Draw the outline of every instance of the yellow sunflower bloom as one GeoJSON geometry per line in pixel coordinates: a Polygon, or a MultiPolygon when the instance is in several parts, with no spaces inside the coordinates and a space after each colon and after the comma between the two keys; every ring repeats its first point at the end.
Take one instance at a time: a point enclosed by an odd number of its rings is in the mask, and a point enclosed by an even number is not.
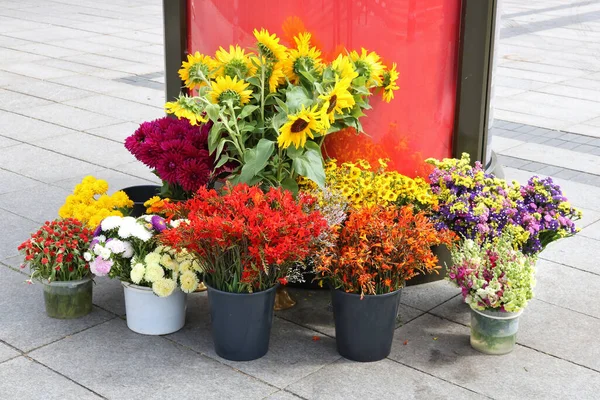
{"type": "Polygon", "coordinates": [[[173,102],[167,102],[164,107],[165,107],[165,111],[169,114],[174,114],[178,119],[185,118],[189,120],[192,125],[197,125],[200,123],[204,123],[209,120],[203,116],[199,113],[192,110],[189,103],[188,104],[187,98],[182,96],[177,101],[173,102]]]}
{"type": "MultiPolygon", "coordinates": [[[[279,86],[285,83],[285,75],[283,70],[283,66],[282,62],[273,63],[262,56],[262,64],[265,68],[265,78],[268,83],[269,92],[272,93],[276,92],[279,86]]],[[[253,59],[257,64],[261,65],[261,60],[257,57],[253,57],[253,59]]],[[[260,78],[260,69],[257,73],[260,78]]]]}
{"type": "Polygon", "coordinates": [[[354,63],[354,64],[359,75],[365,77],[369,81],[373,81],[378,86],[380,86],[382,81],[382,77],[385,67],[380,61],[380,57],[374,52],[369,53],[366,49],[362,48],[360,54],[355,51],[350,52],[350,57],[354,63]]]}
{"type": "Polygon", "coordinates": [[[335,85],[324,94],[319,96],[320,99],[324,100],[327,105],[325,112],[328,116],[331,123],[335,121],[335,113],[342,114],[344,109],[351,108],[356,104],[353,96],[348,90],[351,82],[348,78],[343,80],[336,80],[335,85]]]}
{"type": "Polygon", "coordinates": [[[302,105],[302,109],[298,113],[288,116],[288,121],[280,129],[280,134],[278,138],[278,145],[282,148],[288,148],[292,143],[298,149],[303,148],[307,140],[307,137],[314,138],[314,134],[318,134],[322,132],[322,127],[319,121],[318,115],[316,111],[317,105],[307,108],[302,105]]]}
{"type": "Polygon", "coordinates": [[[393,63],[391,70],[384,71],[383,76],[382,84],[383,92],[383,98],[388,104],[394,97],[394,91],[399,89],[399,86],[397,85],[397,81],[399,74],[396,69],[396,63],[393,63]]]}
{"type": "Polygon", "coordinates": [[[300,81],[301,72],[321,71],[323,67],[323,64],[320,57],[322,53],[315,47],[311,47],[310,44],[311,34],[306,32],[300,34],[294,38],[297,48],[289,50],[287,59],[283,63],[284,71],[287,77],[292,83],[296,84],[300,81]]]}
{"type": "Polygon", "coordinates": [[[257,41],[257,47],[260,54],[271,61],[275,62],[284,60],[286,58],[286,54],[287,48],[283,45],[279,44],[279,38],[274,34],[270,35],[267,29],[261,29],[259,32],[256,28],[253,33],[257,41]]]}
{"type": "Polygon", "coordinates": [[[234,106],[241,106],[247,104],[250,100],[252,90],[247,90],[249,83],[247,83],[243,80],[238,80],[237,76],[232,79],[229,75],[224,77],[217,77],[215,81],[211,83],[212,89],[210,93],[212,102],[216,104],[222,104],[227,100],[232,100],[234,106]]]}
{"type": "Polygon", "coordinates": [[[358,77],[358,72],[354,69],[354,65],[350,58],[341,54],[332,62],[331,67],[335,74],[341,79],[348,79],[351,81],[357,77],[358,77]]]}
{"type": "Polygon", "coordinates": [[[215,76],[228,76],[232,78],[237,77],[240,79],[244,79],[248,76],[254,75],[256,68],[252,63],[249,54],[245,54],[245,50],[237,45],[236,46],[230,45],[228,51],[221,46],[217,52],[216,51],[214,65],[216,69],[215,76]]]}
{"type": "Polygon", "coordinates": [[[192,89],[196,89],[206,85],[206,80],[208,80],[212,69],[213,69],[214,60],[209,56],[203,55],[196,51],[194,54],[189,54],[186,61],[182,62],[182,67],[178,72],[180,77],[184,82],[186,87],[192,89]]]}

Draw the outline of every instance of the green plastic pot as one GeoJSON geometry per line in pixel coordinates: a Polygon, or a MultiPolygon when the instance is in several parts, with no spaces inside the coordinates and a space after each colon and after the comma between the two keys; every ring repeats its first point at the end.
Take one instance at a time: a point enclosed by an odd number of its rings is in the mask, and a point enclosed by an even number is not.
{"type": "Polygon", "coordinates": [[[80,280],[68,281],[55,281],[49,282],[45,280],[42,281],[46,312],[49,317],[60,319],[72,319],[81,317],[89,314],[92,310],[92,296],[93,284],[92,277],[88,277],[80,280]]]}

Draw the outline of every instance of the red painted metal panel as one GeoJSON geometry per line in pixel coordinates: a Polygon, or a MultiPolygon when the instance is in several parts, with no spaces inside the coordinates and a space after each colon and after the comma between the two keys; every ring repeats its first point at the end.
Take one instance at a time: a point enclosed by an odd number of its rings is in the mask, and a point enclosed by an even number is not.
{"type": "Polygon", "coordinates": [[[326,142],[328,155],[340,160],[389,158],[393,168],[409,175],[423,175],[428,170],[422,161],[428,157],[449,157],[451,153],[456,94],[456,83],[461,0],[305,0],[301,1],[281,0],[188,0],[188,20],[189,50],[212,54],[218,47],[236,43],[250,47],[254,44],[253,29],[263,27],[281,37],[285,44],[289,45],[294,34],[302,30],[310,31],[325,57],[334,55],[343,47],[350,50],[364,47],[380,54],[387,64],[398,63],[400,89],[391,103],[385,104],[378,95],[370,101],[373,107],[361,121],[368,136],[349,132],[340,132],[332,135],[326,142]]]}

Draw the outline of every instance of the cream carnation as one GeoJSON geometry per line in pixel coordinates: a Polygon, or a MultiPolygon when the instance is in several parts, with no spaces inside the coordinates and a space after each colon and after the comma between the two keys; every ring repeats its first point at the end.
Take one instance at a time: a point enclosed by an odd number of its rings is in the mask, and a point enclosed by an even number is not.
{"type": "Polygon", "coordinates": [[[198,286],[199,281],[195,273],[190,271],[186,271],[179,278],[181,290],[186,293],[190,293],[196,290],[198,286]]]}
{"type": "Polygon", "coordinates": [[[185,274],[186,272],[193,271],[192,269],[192,265],[191,261],[187,260],[182,262],[179,264],[179,270],[181,274],[185,274]]]}
{"type": "Polygon", "coordinates": [[[176,289],[177,285],[175,281],[171,279],[161,278],[154,282],[152,286],[153,292],[160,297],[166,297],[172,294],[175,289],[176,289]]]}
{"type": "Polygon", "coordinates": [[[133,283],[138,284],[141,282],[144,277],[146,271],[144,265],[141,263],[136,263],[131,270],[130,275],[130,277],[133,283]]]}
{"type": "Polygon", "coordinates": [[[172,258],[169,254],[163,254],[160,260],[161,265],[170,270],[174,270],[176,265],[175,261],[172,258]]]}
{"type": "Polygon", "coordinates": [[[148,282],[154,282],[164,277],[164,271],[162,267],[160,265],[156,264],[148,264],[144,275],[144,279],[148,282]]]}
{"type": "Polygon", "coordinates": [[[151,252],[145,256],[144,261],[146,264],[147,265],[159,265],[159,264],[161,260],[161,255],[155,252],[151,252]]]}

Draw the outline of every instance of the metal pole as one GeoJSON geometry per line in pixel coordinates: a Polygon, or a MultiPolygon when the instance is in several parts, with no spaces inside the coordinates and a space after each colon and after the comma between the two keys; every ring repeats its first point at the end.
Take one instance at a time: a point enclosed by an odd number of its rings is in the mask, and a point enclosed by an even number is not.
{"type": "Polygon", "coordinates": [[[470,154],[472,161],[480,160],[486,166],[491,163],[490,154],[487,150],[489,145],[488,132],[490,121],[490,106],[495,33],[496,27],[497,0],[463,0],[462,9],[459,56],[459,63],[455,125],[453,151],[455,157],[459,157],[464,152],[470,154]]]}
{"type": "Polygon", "coordinates": [[[165,76],[165,95],[166,101],[171,101],[178,96],[182,91],[183,83],[180,79],[178,73],[182,62],[185,58],[187,53],[187,0],[163,0],[164,36],[165,76]]]}

